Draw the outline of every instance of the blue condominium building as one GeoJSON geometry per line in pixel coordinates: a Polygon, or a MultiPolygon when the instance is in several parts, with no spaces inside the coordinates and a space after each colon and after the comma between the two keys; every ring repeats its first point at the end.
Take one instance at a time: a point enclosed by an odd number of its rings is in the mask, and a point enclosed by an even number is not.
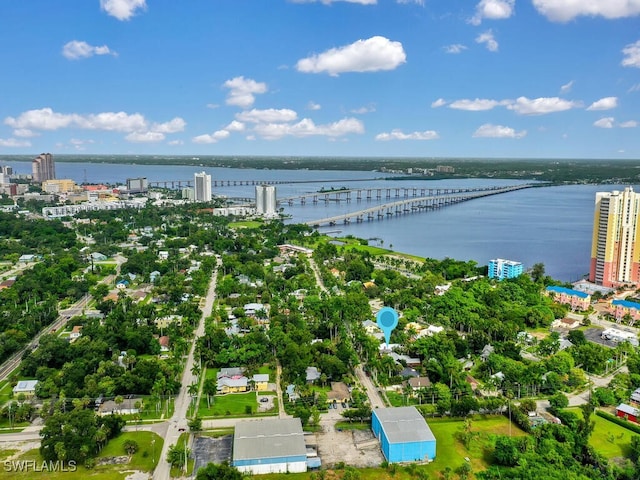
{"type": "Polygon", "coordinates": [[[518,277],[523,271],[522,263],[514,261],[502,259],[493,259],[489,261],[488,274],[489,278],[496,278],[500,280],[518,277]]]}

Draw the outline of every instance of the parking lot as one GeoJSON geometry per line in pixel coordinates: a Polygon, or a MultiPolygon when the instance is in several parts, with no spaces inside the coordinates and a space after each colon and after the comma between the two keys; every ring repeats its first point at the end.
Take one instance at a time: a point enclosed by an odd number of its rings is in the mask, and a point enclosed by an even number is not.
{"type": "Polygon", "coordinates": [[[616,342],[610,340],[606,340],[602,338],[602,334],[603,330],[598,328],[590,328],[583,331],[587,340],[607,347],[614,348],[618,345],[616,342]]]}
{"type": "Polygon", "coordinates": [[[276,397],[275,395],[258,395],[258,412],[266,412],[271,411],[275,407],[275,403],[276,397]]]}
{"type": "Polygon", "coordinates": [[[224,435],[226,436],[216,438],[205,436],[196,436],[193,442],[192,449],[195,460],[195,466],[194,471],[197,471],[200,467],[204,467],[210,462],[216,463],[231,462],[233,435],[224,435]]]}

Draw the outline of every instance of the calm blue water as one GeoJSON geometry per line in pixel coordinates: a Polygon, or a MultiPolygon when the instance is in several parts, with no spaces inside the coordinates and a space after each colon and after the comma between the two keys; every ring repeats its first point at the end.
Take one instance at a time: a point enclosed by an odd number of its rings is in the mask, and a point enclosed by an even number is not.
{"type": "MultiPolygon", "coordinates": [[[[381,221],[328,227],[321,230],[341,230],[340,235],[352,235],[363,238],[382,238],[385,247],[424,257],[474,260],[483,265],[497,257],[521,261],[527,269],[537,262],[544,262],[547,274],[559,280],[574,281],[588,273],[595,192],[624,188],[610,185],[598,185],[549,187],[529,189],[473,200],[434,211],[407,215],[381,221]]],[[[508,180],[483,179],[427,181],[408,180],[399,182],[386,180],[354,181],[358,179],[384,178],[384,174],[377,172],[286,170],[263,170],[157,165],[129,165],[61,163],[56,162],[57,178],[71,178],[77,181],[123,183],[130,177],[146,176],[149,181],[192,179],[195,172],[205,170],[213,179],[270,181],[279,180],[340,180],[336,182],[277,185],[278,198],[313,192],[324,188],[404,187],[433,188],[508,185],[520,182],[508,180]]],[[[349,212],[373,206],[380,202],[354,201],[350,203],[310,204],[283,208],[298,222],[308,221],[349,212]]],[[[222,187],[214,190],[214,194],[235,197],[254,197],[254,187],[222,187]]],[[[30,173],[30,163],[8,162],[19,173],[30,173]]]]}

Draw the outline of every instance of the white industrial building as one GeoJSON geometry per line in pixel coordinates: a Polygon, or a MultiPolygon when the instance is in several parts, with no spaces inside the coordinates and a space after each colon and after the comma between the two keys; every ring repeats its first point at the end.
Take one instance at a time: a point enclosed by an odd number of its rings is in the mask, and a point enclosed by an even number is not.
{"type": "Polygon", "coordinates": [[[233,454],[232,465],[242,472],[253,474],[282,473],[292,473],[307,472],[307,452],[300,418],[271,419],[241,421],[236,424],[233,445],[233,454]]]}
{"type": "Polygon", "coordinates": [[[194,198],[196,202],[207,202],[211,201],[212,197],[212,188],[211,175],[206,174],[203,170],[203,172],[197,173],[194,174],[194,186],[195,198],[194,198]]]}
{"type": "Polygon", "coordinates": [[[256,214],[268,217],[273,217],[277,215],[277,204],[276,187],[271,185],[263,185],[256,185],[256,214]]]}

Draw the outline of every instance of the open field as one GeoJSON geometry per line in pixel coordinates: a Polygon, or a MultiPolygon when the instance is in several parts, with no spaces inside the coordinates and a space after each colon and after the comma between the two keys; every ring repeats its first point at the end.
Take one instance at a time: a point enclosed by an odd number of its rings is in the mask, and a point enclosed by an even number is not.
{"type": "Polygon", "coordinates": [[[201,397],[198,411],[198,415],[203,418],[234,416],[234,417],[255,415],[258,407],[256,392],[249,392],[247,393],[242,393],[222,395],[216,395],[212,400],[211,406],[208,408],[206,396],[201,397]],[[247,414],[247,408],[251,408],[251,414],[247,414]]]}
{"type": "Polygon", "coordinates": [[[151,432],[125,432],[109,442],[96,458],[96,467],[89,469],[79,464],[76,469],[68,468],[69,471],[47,471],[42,469],[42,461],[38,449],[32,449],[21,453],[16,449],[0,451],[0,459],[11,464],[3,463],[3,479],[24,479],[43,478],[54,480],[82,480],[86,479],[105,480],[124,480],[127,475],[136,472],[150,472],[158,460],[163,444],[163,438],[151,432]],[[127,440],[135,440],[139,446],[138,451],[129,458],[124,451],[123,444],[127,440]],[[19,470],[22,464],[22,471],[7,471],[7,465],[12,469],[19,470]]]}
{"type": "MultiPolygon", "coordinates": [[[[617,457],[628,457],[630,453],[632,437],[638,435],[632,431],[614,423],[602,417],[592,414],[591,419],[595,424],[593,432],[589,440],[589,444],[599,453],[609,459],[617,457]]],[[[573,412],[582,419],[582,411],[578,408],[570,408],[566,410],[573,412]]]]}

